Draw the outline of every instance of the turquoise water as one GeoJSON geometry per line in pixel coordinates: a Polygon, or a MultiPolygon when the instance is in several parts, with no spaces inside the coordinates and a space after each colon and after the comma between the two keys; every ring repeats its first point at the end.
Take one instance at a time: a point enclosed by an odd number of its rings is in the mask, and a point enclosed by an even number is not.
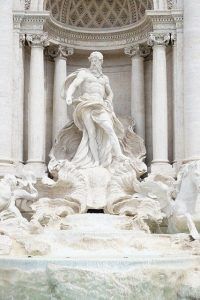
{"type": "Polygon", "coordinates": [[[118,259],[54,259],[32,258],[16,259],[4,258],[0,259],[0,300],[12,299],[17,300],[44,300],[67,299],[71,300],[82,299],[95,300],[112,299],[116,300],[124,299],[151,300],[200,299],[200,259],[193,257],[183,257],[179,258],[173,257],[164,258],[160,257],[145,257],[141,257],[118,259]]]}

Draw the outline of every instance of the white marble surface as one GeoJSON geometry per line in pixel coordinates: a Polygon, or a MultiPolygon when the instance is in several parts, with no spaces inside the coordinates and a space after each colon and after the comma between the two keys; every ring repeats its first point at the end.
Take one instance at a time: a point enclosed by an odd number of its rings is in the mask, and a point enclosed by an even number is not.
{"type": "Polygon", "coordinates": [[[12,67],[13,61],[13,27],[12,4],[12,0],[7,1],[1,1],[0,18],[0,33],[1,37],[0,48],[0,55],[2,59],[0,66],[0,72],[1,76],[0,83],[0,101],[1,105],[0,114],[0,134],[1,138],[0,155],[0,175],[4,174],[9,171],[9,167],[13,160],[12,153],[12,108],[13,86],[13,71],[12,67]]]}
{"type": "Polygon", "coordinates": [[[198,25],[200,16],[200,2],[197,0],[193,0],[189,1],[185,0],[184,3],[184,47],[183,51],[184,55],[184,117],[185,135],[184,133],[185,148],[185,160],[195,159],[195,158],[199,159],[200,153],[200,137],[197,133],[199,129],[199,118],[200,104],[199,100],[200,58],[198,54],[200,50],[200,37],[199,32],[200,30],[198,25]]]}

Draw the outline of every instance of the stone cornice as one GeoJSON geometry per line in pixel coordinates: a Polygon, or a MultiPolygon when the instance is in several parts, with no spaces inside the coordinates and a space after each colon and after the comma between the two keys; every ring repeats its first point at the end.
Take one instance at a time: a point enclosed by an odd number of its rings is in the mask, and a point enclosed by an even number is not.
{"type": "Polygon", "coordinates": [[[171,13],[175,23],[176,27],[176,29],[183,29],[183,10],[172,10],[171,13]]]}
{"type": "Polygon", "coordinates": [[[14,24],[20,23],[20,29],[22,33],[31,33],[43,31],[48,32],[49,40],[52,44],[59,45],[59,44],[76,49],[87,49],[104,50],[123,49],[128,46],[131,45],[143,44],[147,42],[149,33],[153,31],[176,32],[177,24],[182,18],[182,12],[177,10],[168,10],[164,11],[146,11],[145,17],[137,23],[119,28],[106,29],[96,30],[98,29],[79,28],[67,26],[57,21],[47,12],[40,12],[42,13],[34,12],[29,13],[23,12],[14,12],[14,24]]]}
{"type": "Polygon", "coordinates": [[[43,30],[45,22],[46,22],[49,17],[49,12],[33,12],[29,13],[25,12],[14,12],[13,20],[14,24],[14,25],[20,22],[21,30],[22,31],[30,32],[39,30],[43,30]]]}
{"type": "Polygon", "coordinates": [[[24,17],[24,12],[18,12],[14,14],[13,19],[13,25],[14,29],[21,29],[21,24],[24,17]]]}
{"type": "Polygon", "coordinates": [[[150,19],[152,24],[153,30],[161,30],[166,31],[173,30],[177,27],[175,27],[175,23],[174,19],[172,15],[172,11],[167,10],[163,11],[157,11],[153,10],[151,11],[147,11],[146,13],[149,18],[150,19]]]}

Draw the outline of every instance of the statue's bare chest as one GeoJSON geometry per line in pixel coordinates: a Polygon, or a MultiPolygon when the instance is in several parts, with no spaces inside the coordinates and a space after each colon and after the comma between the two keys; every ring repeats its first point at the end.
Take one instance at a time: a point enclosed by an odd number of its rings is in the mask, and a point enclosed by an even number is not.
{"type": "Polygon", "coordinates": [[[103,75],[99,77],[97,77],[92,74],[88,74],[86,78],[85,79],[85,84],[93,85],[94,84],[102,86],[106,85],[105,84],[105,79],[103,75]]]}

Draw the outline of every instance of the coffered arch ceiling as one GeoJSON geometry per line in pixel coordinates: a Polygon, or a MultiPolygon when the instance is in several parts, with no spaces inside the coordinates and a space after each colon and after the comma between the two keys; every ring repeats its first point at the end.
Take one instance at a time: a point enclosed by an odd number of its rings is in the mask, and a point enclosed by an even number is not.
{"type": "Polygon", "coordinates": [[[121,27],[132,24],[136,23],[142,19],[145,14],[145,10],[149,10],[153,9],[153,0],[87,0],[46,0],[44,9],[50,11],[53,17],[58,21],[66,25],[75,27],[92,28],[110,28],[121,27]]]}

